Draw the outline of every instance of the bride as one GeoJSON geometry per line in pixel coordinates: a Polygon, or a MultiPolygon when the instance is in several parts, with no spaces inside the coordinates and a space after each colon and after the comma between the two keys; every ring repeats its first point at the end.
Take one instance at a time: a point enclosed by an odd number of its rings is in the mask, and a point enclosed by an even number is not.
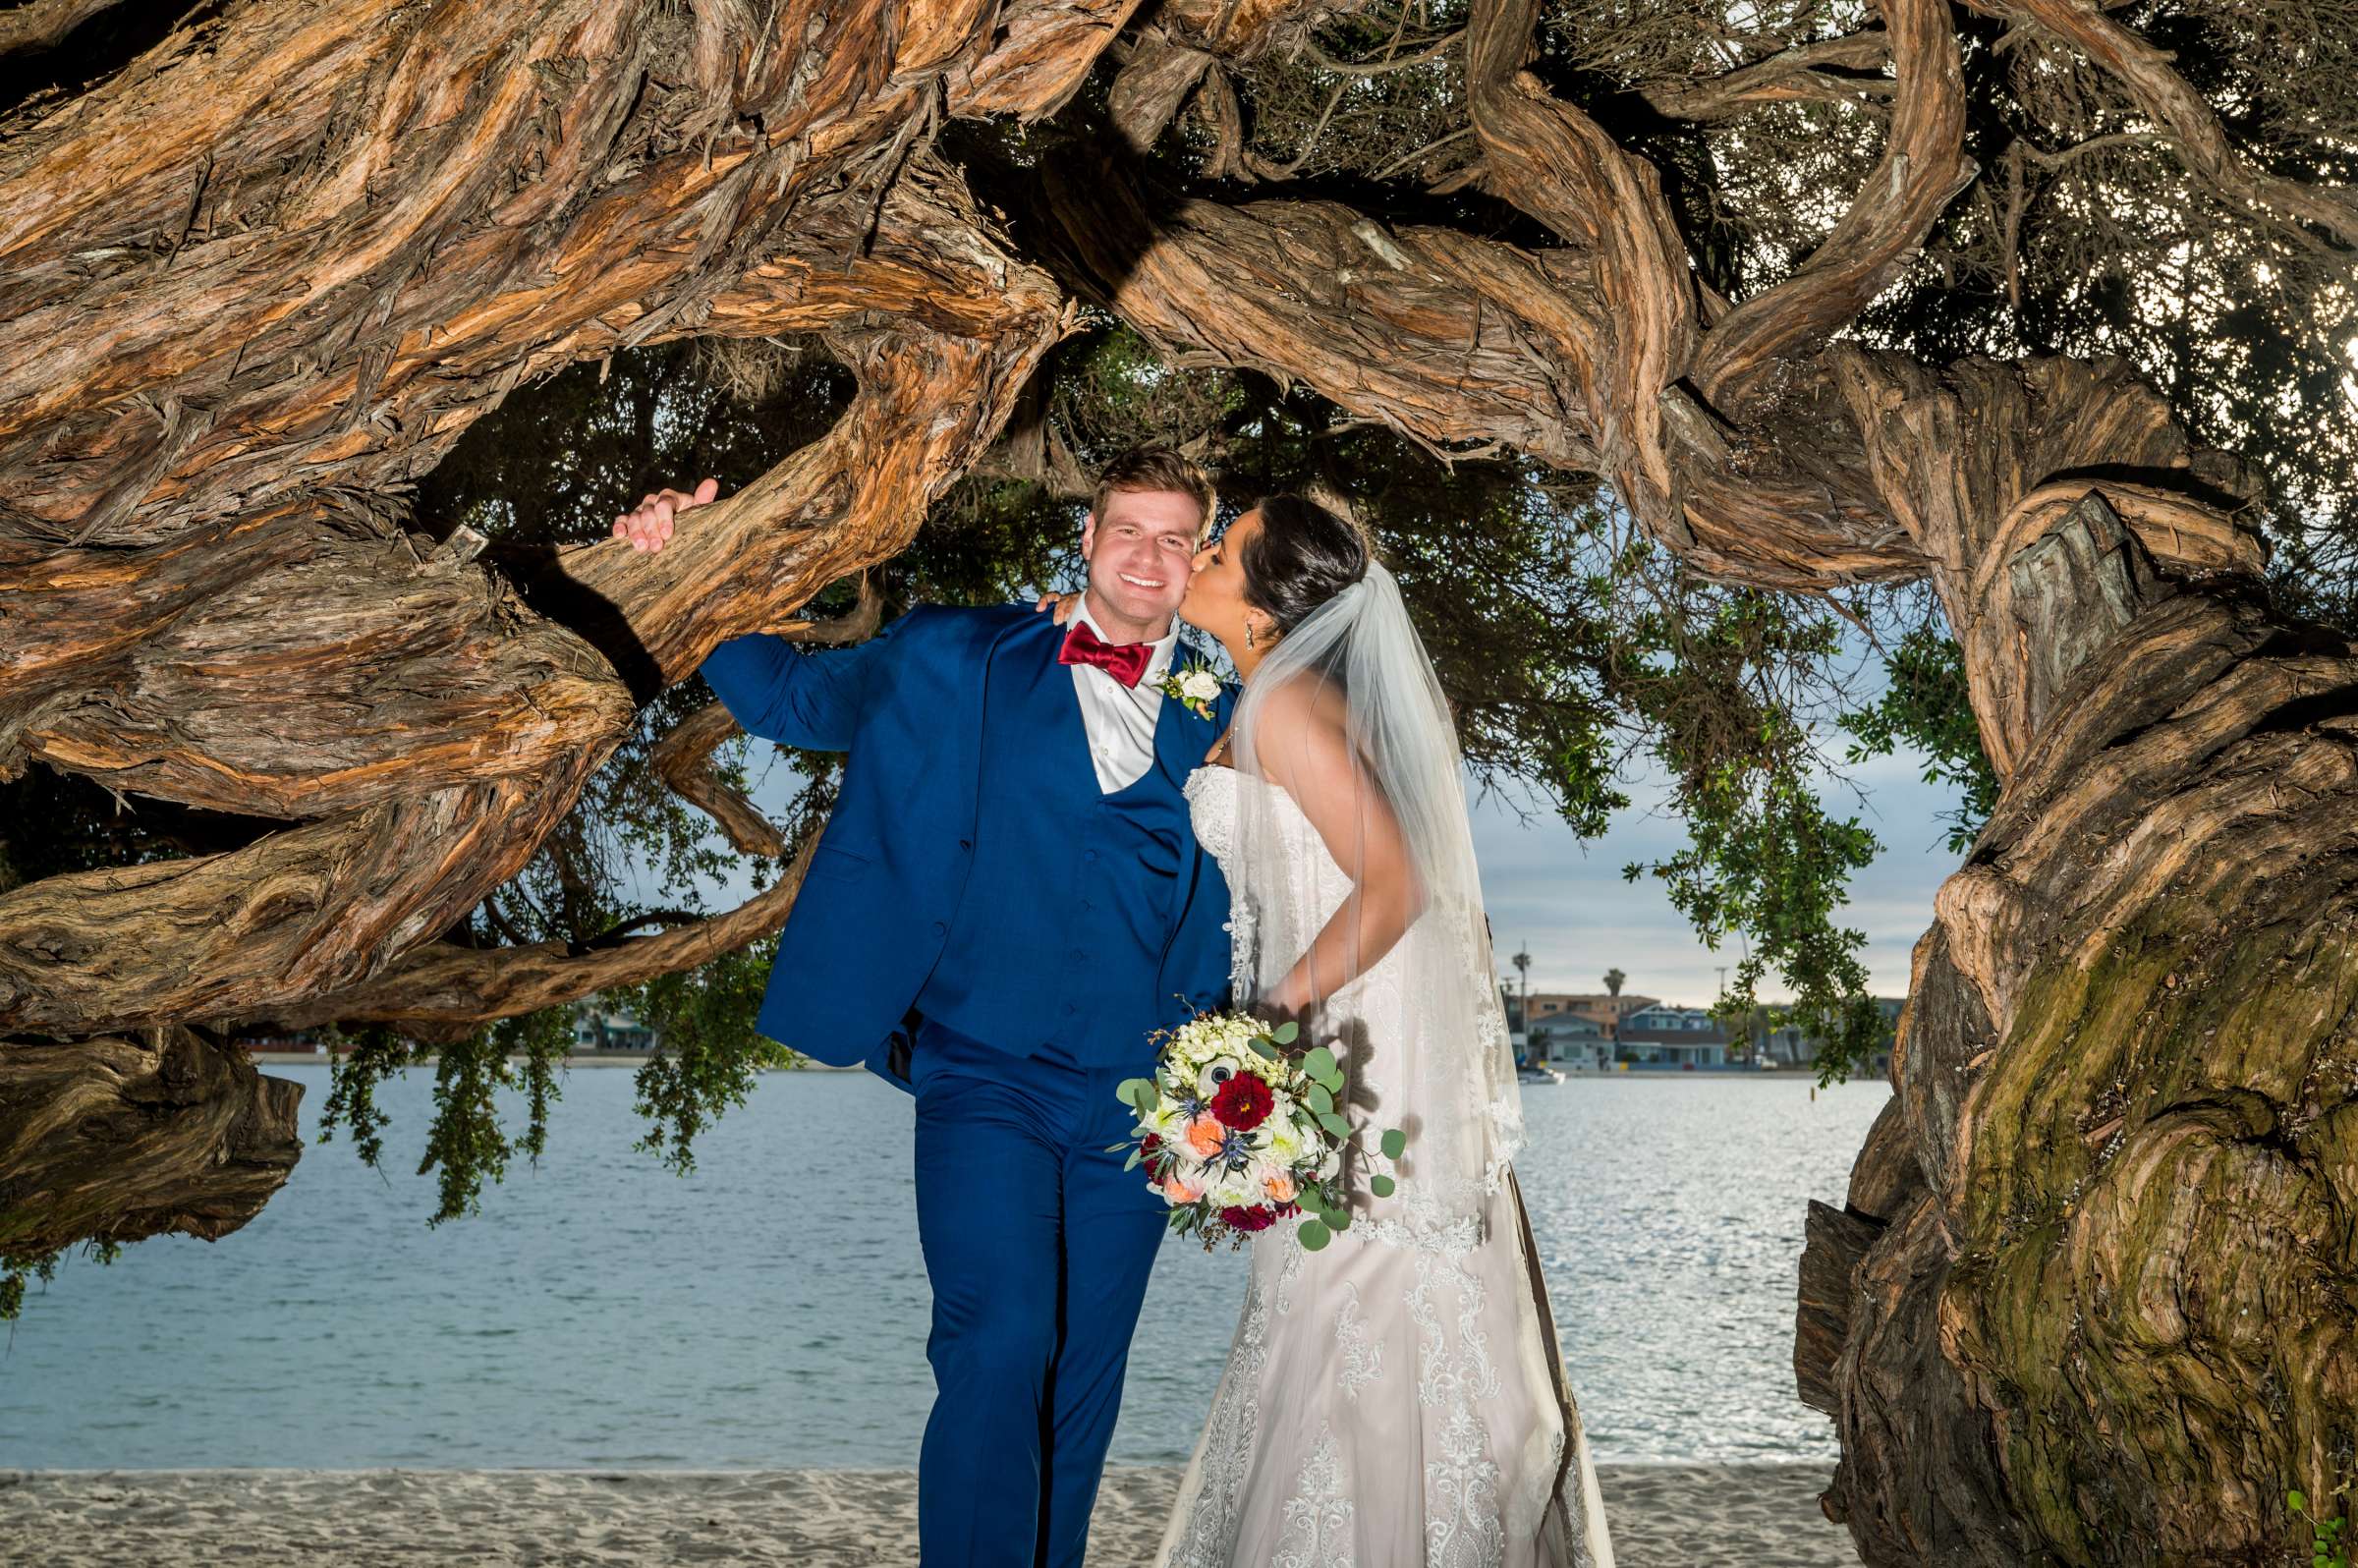
{"type": "Polygon", "coordinates": [[[1397,1165],[1374,1152],[1352,1176],[1351,1224],[1315,1254],[1284,1224],[1256,1238],[1242,1322],[1157,1556],[1158,1568],[1611,1568],[1601,1504],[1510,1161],[1523,1142],[1519,1092],[1483,912],[1453,720],[1393,581],[1355,527],[1309,500],[1285,494],[1264,499],[1199,555],[1181,617],[1221,641],[1245,684],[1231,728],[1185,785],[1198,837],[1218,859],[1232,890],[1236,996],[1265,1016],[1293,1018],[1347,1059],[1355,1121],[1407,1133],[1397,1165]]]}

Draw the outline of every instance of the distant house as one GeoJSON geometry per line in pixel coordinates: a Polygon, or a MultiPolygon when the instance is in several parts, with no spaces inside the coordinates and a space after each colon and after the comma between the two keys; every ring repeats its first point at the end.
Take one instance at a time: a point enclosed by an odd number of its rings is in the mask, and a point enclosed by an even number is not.
{"type": "Polygon", "coordinates": [[[1604,1038],[1611,1038],[1619,1022],[1633,1013],[1656,1004],[1656,998],[1633,994],[1615,995],[1600,993],[1533,993],[1528,997],[1531,1028],[1538,1028],[1556,1018],[1583,1018],[1600,1026],[1604,1038]]]}
{"type": "Polygon", "coordinates": [[[1546,1062],[1568,1064],[1580,1069],[1601,1068],[1606,1061],[1608,1042],[1603,1026],[1593,1019],[1576,1014],[1559,1013],[1552,1017],[1535,1019],[1528,1036],[1533,1056],[1546,1062]]]}
{"type": "Polygon", "coordinates": [[[1613,1060],[1635,1067],[1688,1069],[1720,1067],[1727,1064],[1730,1036],[1707,1009],[1656,1003],[1627,1015],[1614,1035],[1613,1060]]]}
{"type": "MultiPolygon", "coordinates": [[[[1778,1030],[1758,1032],[1759,1048],[1763,1061],[1780,1065],[1809,1066],[1815,1061],[1820,1043],[1815,1035],[1798,1024],[1789,1023],[1778,1030]]],[[[1899,1016],[1906,998],[1876,997],[1876,1003],[1883,1024],[1881,1048],[1872,1054],[1863,1066],[1868,1073],[1879,1073],[1886,1069],[1899,1016]]]]}
{"type": "Polygon", "coordinates": [[[659,1037],[655,1031],[629,1014],[606,1008],[602,998],[592,997],[574,1003],[573,1050],[579,1053],[605,1051],[646,1052],[656,1049],[659,1037]]]}

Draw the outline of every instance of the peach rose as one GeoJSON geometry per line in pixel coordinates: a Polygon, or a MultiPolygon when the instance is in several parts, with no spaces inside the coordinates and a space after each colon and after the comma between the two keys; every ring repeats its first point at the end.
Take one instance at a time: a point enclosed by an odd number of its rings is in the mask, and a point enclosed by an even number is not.
{"type": "Polygon", "coordinates": [[[1264,1192],[1270,1201],[1278,1204],[1293,1202],[1297,1195],[1296,1185],[1290,1175],[1281,1173],[1264,1180],[1264,1192]]]}
{"type": "Polygon", "coordinates": [[[1207,1158],[1218,1150],[1226,1135],[1227,1128],[1215,1117],[1207,1112],[1193,1120],[1188,1126],[1184,1136],[1189,1146],[1200,1158],[1207,1158]]]}
{"type": "Polygon", "coordinates": [[[1195,1202],[1203,1197],[1203,1190],[1188,1183],[1174,1171],[1160,1186],[1160,1190],[1169,1202],[1175,1204],[1183,1204],[1195,1202]]]}

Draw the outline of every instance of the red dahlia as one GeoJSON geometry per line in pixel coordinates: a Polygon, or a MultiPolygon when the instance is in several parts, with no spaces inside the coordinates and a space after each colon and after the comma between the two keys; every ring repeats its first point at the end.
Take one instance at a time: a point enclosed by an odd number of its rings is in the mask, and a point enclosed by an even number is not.
{"type": "Polygon", "coordinates": [[[1249,1232],[1263,1230],[1274,1222],[1275,1215],[1265,1204],[1252,1207],[1227,1206],[1220,1210],[1220,1220],[1235,1230],[1249,1232]]]}
{"type": "Polygon", "coordinates": [[[1268,1115],[1273,1107],[1273,1095],[1268,1086],[1257,1075],[1240,1073],[1223,1084],[1211,1099],[1210,1111],[1221,1124],[1238,1131],[1247,1131],[1259,1126],[1268,1115]]]}

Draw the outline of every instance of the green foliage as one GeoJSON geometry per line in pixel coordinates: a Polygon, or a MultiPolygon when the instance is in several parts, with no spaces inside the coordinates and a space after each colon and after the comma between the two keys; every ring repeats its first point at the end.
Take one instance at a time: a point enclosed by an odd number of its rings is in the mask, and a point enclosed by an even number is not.
{"type": "Polygon", "coordinates": [[[58,1250],[27,1254],[0,1254],[0,1321],[15,1322],[20,1316],[28,1282],[36,1278],[45,1285],[54,1279],[57,1266],[63,1256],[58,1250]]]}
{"type": "MultiPolygon", "coordinates": [[[[36,1279],[45,1286],[54,1279],[66,1249],[25,1253],[0,1253],[0,1322],[15,1322],[20,1318],[28,1284],[36,1279]]],[[[100,1237],[84,1244],[84,1257],[102,1265],[114,1263],[120,1256],[120,1244],[100,1237]]]]}
{"type": "Polygon", "coordinates": [[[1902,744],[1922,753],[1927,758],[1923,781],[1961,789],[1963,803],[1949,814],[1948,849],[1960,855],[1968,851],[1995,805],[1999,783],[1983,748],[1979,726],[1971,708],[1960,647],[1943,631],[1928,626],[1910,631],[1885,656],[1886,690],[1874,705],[1841,714],[1840,723],[1858,738],[1845,756],[1853,764],[1875,756],[1889,756],[1902,744]]]}
{"type": "Polygon", "coordinates": [[[757,1033],[753,1027],[775,948],[774,936],[691,971],[663,976],[613,994],[661,1036],[661,1050],[641,1067],[636,1079],[636,1108],[650,1124],[638,1145],[683,1176],[694,1168],[694,1139],[710,1121],[746,1099],[757,1072],[792,1067],[799,1059],[793,1052],[757,1033]]]}
{"type": "Polygon", "coordinates": [[[1849,877],[1872,861],[1880,846],[1856,818],[1834,819],[1813,786],[1819,758],[1793,688],[1795,672],[1817,678],[1840,652],[1836,618],[1805,611],[1799,600],[1750,591],[1687,588],[1671,607],[1640,615],[1638,644],[1649,652],[1634,662],[1623,683],[1638,710],[1652,721],[1654,752],[1669,778],[1691,841],[1668,861],[1625,866],[1625,880],[1653,874],[1711,948],[1740,928],[1750,940],[1717,1011],[1732,1019],[1767,1010],[1777,1024],[1796,1020],[1819,1038],[1821,1079],[1839,1080],[1881,1043],[1882,1023],[1858,953],[1867,938],[1834,921],[1849,877]],[[1772,970],[1793,990],[1793,1003],[1764,1010],[1757,988],[1772,970]]]}
{"type": "Polygon", "coordinates": [[[394,1074],[417,1058],[418,1047],[382,1026],[360,1026],[349,1032],[327,1031],[330,1090],[322,1108],[316,1136],[321,1145],[332,1143],[339,1125],[349,1133],[359,1157],[371,1168],[381,1170],[383,1130],[389,1119],[375,1101],[375,1090],[394,1074]]]}
{"type": "Polygon", "coordinates": [[[2311,1541],[2311,1568],[2350,1568],[2351,1560],[2349,1543],[2345,1537],[2347,1520],[2339,1516],[2326,1517],[2313,1511],[2308,1498],[2297,1488],[2286,1493],[2287,1508],[2297,1519],[2306,1523],[2311,1541]]]}
{"type": "Polygon", "coordinates": [[[434,1225],[478,1211],[483,1183],[503,1180],[509,1156],[520,1149],[535,1163],[546,1148],[550,1108],[562,1092],[558,1077],[573,1036],[570,1008],[548,1008],[507,1019],[438,1047],[425,1047],[378,1025],[331,1035],[330,1066],[330,1089],[318,1126],[318,1141],[326,1145],[343,1127],[365,1164],[381,1169],[382,1133],[389,1119],[374,1098],[377,1089],[395,1073],[431,1057],[435,1066],[434,1110],[418,1174],[438,1173],[438,1203],[427,1223],[434,1225]],[[499,1103],[499,1091],[519,1088],[526,1097],[526,1122],[512,1137],[499,1103]]]}
{"type": "Polygon", "coordinates": [[[436,1057],[435,1109],[418,1174],[439,1171],[439,1202],[428,1224],[436,1224],[479,1210],[479,1193],[485,1180],[502,1181],[512,1146],[502,1125],[495,1092],[514,1081],[497,1027],[441,1046],[436,1057]]]}

